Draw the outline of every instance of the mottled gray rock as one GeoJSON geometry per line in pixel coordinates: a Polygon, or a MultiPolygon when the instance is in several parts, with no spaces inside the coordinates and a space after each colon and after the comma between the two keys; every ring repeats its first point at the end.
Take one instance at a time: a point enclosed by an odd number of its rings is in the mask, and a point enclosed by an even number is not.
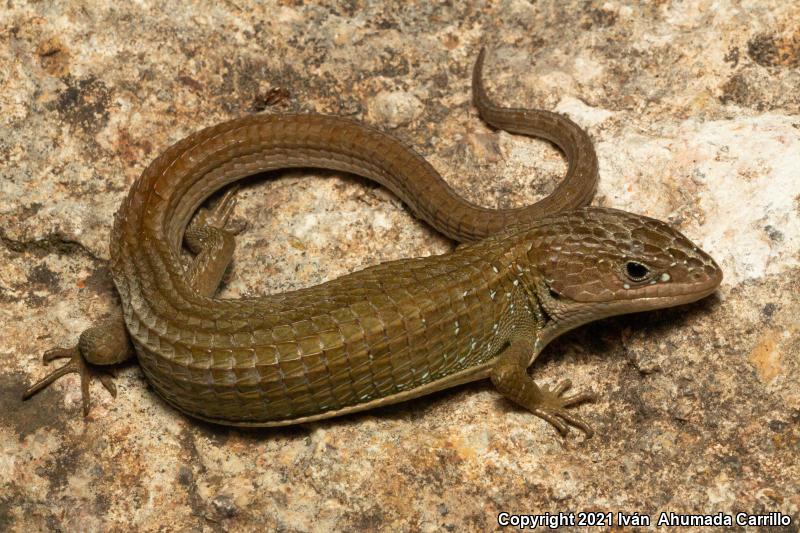
{"type": "Polygon", "coordinates": [[[394,91],[390,92],[381,92],[372,99],[369,106],[369,119],[378,124],[383,124],[385,127],[393,129],[409,123],[420,115],[423,110],[422,102],[418,98],[412,94],[400,91],[394,91]]]}
{"type": "MultiPolygon", "coordinates": [[[[0,14],[0,426],[0,531],[213,530],[483,530],[496,527],[498,512],[606,511],[699,513],[782,512],[800,521],[800,65],[800,8],[795,1],[642,3],[514,0],[491,3],[351,3],[328,7],[235,0],[215,3],[8,2],[0,14]],[[546,142],[490,130],[470,105],[469,72],[480,46],[488,45],[487,84],[493,97],[507,105],[555,108],[587,128],[597,145],[602,180],[595,203],[669,220],[717,258],[727,276],[717,296],[680,309],[622,317],[587,326],[552,344],[532,371],[545,384],[570,375],[578,388],[593,388],[602,399],[579,409],[598,431],[591,441],[574,434],[563,441],[547,424],[507,403],[486,384],[476,384],[373,412],[290,429],[247,432],[212,427],[181,416],[155,396],[135,364],[119,369],[115,401],[93,383],[93,411],[83,419],[77,377],[70,376],[26,403],[18,400],[26,385],[44,374],[41,352],[74,342],[81,331],[117,304],[106,262],[113,214],[134,179],[166,146],[200,127],[252,112],[315,111],[350,116],[395,134],[424,155],[463,196],[488,207],[526,204],[548,193],[566,167],[560,153],[546,142]]],[[[335,173],[294,171],[249,181],[235,215],[248,223],[222,293],[227,298],[305,287],[384,260],[446,252],[453,244],[410,216],[392,195],[357,178],[335,173]]]]}

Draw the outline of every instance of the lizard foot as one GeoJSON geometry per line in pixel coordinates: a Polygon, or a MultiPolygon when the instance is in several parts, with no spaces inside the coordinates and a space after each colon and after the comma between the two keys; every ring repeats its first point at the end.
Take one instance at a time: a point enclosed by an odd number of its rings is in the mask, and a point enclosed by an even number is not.
{"type": "Polygon", "coordinates": [[[80,375],[83,413],[85,417],[89,414],[90,407],[90,397],[89,384],[92,377],[95,373],[103,385],[113,397],[116,397],[116,387],[112,380],[114,376],[110,371],[103,369],[97,369],[89,366],[81,354],[78,345],[68,348],[58,348],[47,351],[42,357],[45,364],[57,359],[69,358],[71,360],[53,371],[37,382],[26,389],[22,396],[23,400],[27,399],[50,385],[61,377],[70,373],[76,373],[80,375]]]}
{"type": "Polygon", "coordinates": [[[220,199],[212,209],[206,211],[205,223],[210,226],[226,231],[233,235],[237,235],[246,229],[246,221],[241,221],[237,222],[231,220],[231,216],[236,204],[236,195],[241,187],[237,183],[228,188],[220,199]]]}
{"type": "Polygon", "coordinates": [[[240,187],[236,183],[227,190],[212,208],[200,208],[190,223],[185,233],[185,239],[189,248],[197,254],[202,248],[202,243],[208,231],[214,229],[233,235],[238,235],[246,229],[246,221],[232,221],[231,216],[236,204],[236,194],[240,187]]]}
{"type": "Polygon", "coordinates": [[[573,426],[584,432],[588,439],[594,434],[590,425],[580,417],[570,412],[566,408],[582,403],[595,400],[595,395],[589,392],[585,392],[564,396],[562,394],[571,387],[571,381],[567,379],[557,384],[551,391],[548,387],[541,387],[539,401],[530,409],[532,413],[548,422],[556,428],[563,437],[569,433],[569,426],[573,426]]]}

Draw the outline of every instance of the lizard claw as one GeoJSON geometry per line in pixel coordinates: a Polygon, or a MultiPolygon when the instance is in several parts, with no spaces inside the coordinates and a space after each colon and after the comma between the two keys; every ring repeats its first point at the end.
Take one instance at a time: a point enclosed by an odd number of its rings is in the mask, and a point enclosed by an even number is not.
{"type": "MultiPolygon", "coordinates": [[[[79,375],[81,384],[82,406],[84,416],[88,416],[90,409],[90,398],[89,383],[94,372],[85,361],[77,345],[70,348],[58,348],[47,351],[43,356],[43,362],[46,364],[54,360],[67,358],[71,359],[67,363],[54,370],[28,388],[23,392],[22,399],[26,400],[38,392],[46,388],[64,375],[75,373],[79,375]]],[[[113,374],[106,370],[101,370],[98,375],[101,382],[113,397],[116,397],[117,389],[112,380],[113,374]]]]}
{"type": "Polygon", "coordinates": [[[589,401],[594,401],[596,397],[593,393],[589,392],[578,393],[563,397],[563,393],[571,387],[571,381],[567,379],[557,384],[552,390],[546,387],[542,388],[540,401],[531,411],[555,427],[563,437],[569,433],[569,426],[575,427],[584,432],[587,438],[591,438],[593,434],[592,428],[583,418],[570,412],[565,408],[589,401]]]}
{"type": "Polygon", "coordinates": [[[197,217],[198,219],[197,223],[225,231],[234,235],[238,234],[245,229],[246,225],[244,221],[238,222],[230,220],[237,202],[236,195],[240,188],[239,184],[235,184],[227,189],[222,196],[212,208],[204,208],[198,211],[197,217]]]}

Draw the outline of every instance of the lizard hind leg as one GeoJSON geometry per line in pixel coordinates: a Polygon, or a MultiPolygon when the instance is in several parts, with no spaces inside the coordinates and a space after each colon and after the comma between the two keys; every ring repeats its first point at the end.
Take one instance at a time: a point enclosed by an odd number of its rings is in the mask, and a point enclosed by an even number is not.
{"type": "Polygon", "coordinates": [[[236,204],[235,195],[240,187],[234,184],[222,196],[212,209],[201,208],[192,220],[184,235],[184,243],[195,255],[187,269],[187,282],[202,296],[213,296],[220,284],[226,270],[232,260],[235,245],[234,236],[244,230],[244,223],[238,224],[230,222],[230,217],[236,204]]]}
{"type": "Polygon", "coordinates": [[[89,384],[93,376],[97,377],[112,396],[116,397],[116,387],[112,380],[113,374],[101,366],[118,364],[134,356],[134,352],[121,315],[117,314],[86,330],[81,334],[78,344],[69,348],[57,348],[47,351],[43,356],[43,362],[46,364],[57,359],[70,359],[67,363],[51,372],[24,391],[22,399],[27,399],[50,385],[63,376],[75,372],[80,376],[83,414],[88,415],[90,408],[90,397],[89,384]]]}
{"type": "Polygon", "coordinates": [[[242,232],[246,226],[246,222],[232,222],[230,218],[236,205],[236,195],[240,187],[237,183],[228,188],[212,208],[201,207],[192,219],[184,235],[184,242],[189,250],[198,255],[205,249],[209,230],[218,230],[233,236],[242,232]]]}
{"type": "Polygon", "coordinates": [[[563,435],[567,435],[569,426],[573,426],[583,431],[588,438],[594,434],[589,424],[576,414],[571,412],[566,408],[595,399],[592,393],[581,393],[564,396],[562,394],[572,386],[570,380],[563,380],[553,388],[539,387],[527,373],[527,365],[534,348],[529,341],[522,340],[512,342],[500,356],[495,364],[490,376],[495,387],[506,397],[552,425],[563,435]]]}
{"type": "MultiPolygon", "coordinates": [[[[102,367],[119,363],[133,357],[134,351],[122,316],[118,311],[112,317],[86,330],[81,334],[77,345],[67,348],[58,348],[47,351],[42,357],[45,364],[57,359],[69,359],[66,363],[48,374],[25,390],[22,396],[23,401],[43,390],[63,376],[75,372],[80,376],[83,413],[87,416],[91,407],[89,384],[92,377],[97,377],[112,396],[116,396],[116,387],[112,380],[113,374],[102,367]]],[[[186,245],[197,254],[187,274],[190,284],[202,294],[210,296],[214,293],[232,257],[234,243],[233,236],[244,228],[229,225],[229,219],[235,204],[235,196],[238,186],[233,186],[227,190],[212,209],[200,209],[186,233],[186,245]]]]}

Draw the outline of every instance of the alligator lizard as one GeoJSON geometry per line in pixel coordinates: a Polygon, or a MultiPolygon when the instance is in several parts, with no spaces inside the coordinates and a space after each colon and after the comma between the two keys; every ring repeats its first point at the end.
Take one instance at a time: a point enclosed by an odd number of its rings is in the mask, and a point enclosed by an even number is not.
{"type": "MultiPolygon", "coordinates": [[[[473,205],[456,194],[428,162],[388,134],[344,118],[311,114],[249,116],[204,129],[176,143],[149,165],[134,185],[117,213],[110,241],[111,271],[122,302],[122,311],[82,333],[76,346],[48,351],[43,359],[70,358],[69,362],[26,390],[26,398],[68,372],[80,373],[85,415],[89,409],[89,371],[135,357],[155,390],[170,404],[192,417],[231,426],[278,426],[319,420],[398,402],[474,380],[489,378],[502,394],[564,432],[572,425],[591,435],[591,427],[569,408],[592,397],[589,393],[564,394],[570,386],[568,379],[551,388],[537,386],[526,370],[554,337],[582,324],[608,316],[693,302],[714,292],[723,275],[713,260],[678,232],[660,221],[612,209],[589,207],[598,176],[596,156],[589,135],[568,118],[548,111],[504,108],[491,103],[482,84],[483,50],[473,68],[473,100],[483,120],[499,129],[546,138],[562,149],[568,161],[567,175],[551,195],[528,207],[494,210],[473,205]],[[313,167],[349,172],[374,180],[394,192],[417,216],[462,245],[447,255],[387,262],[313,287],[264,297],[229,300],[213,297],[234,250],[234,232],[228,220],[234,202],[235,184],[212,209],[199,209],[212,194],[244,177],[265,171],[295,167],[313,167]],[[196,253],[189,266],[180,261],[183,244],[196,253]]],[[[113,382],[101,375],[102,383],[113,393],[113,382]]]]}

